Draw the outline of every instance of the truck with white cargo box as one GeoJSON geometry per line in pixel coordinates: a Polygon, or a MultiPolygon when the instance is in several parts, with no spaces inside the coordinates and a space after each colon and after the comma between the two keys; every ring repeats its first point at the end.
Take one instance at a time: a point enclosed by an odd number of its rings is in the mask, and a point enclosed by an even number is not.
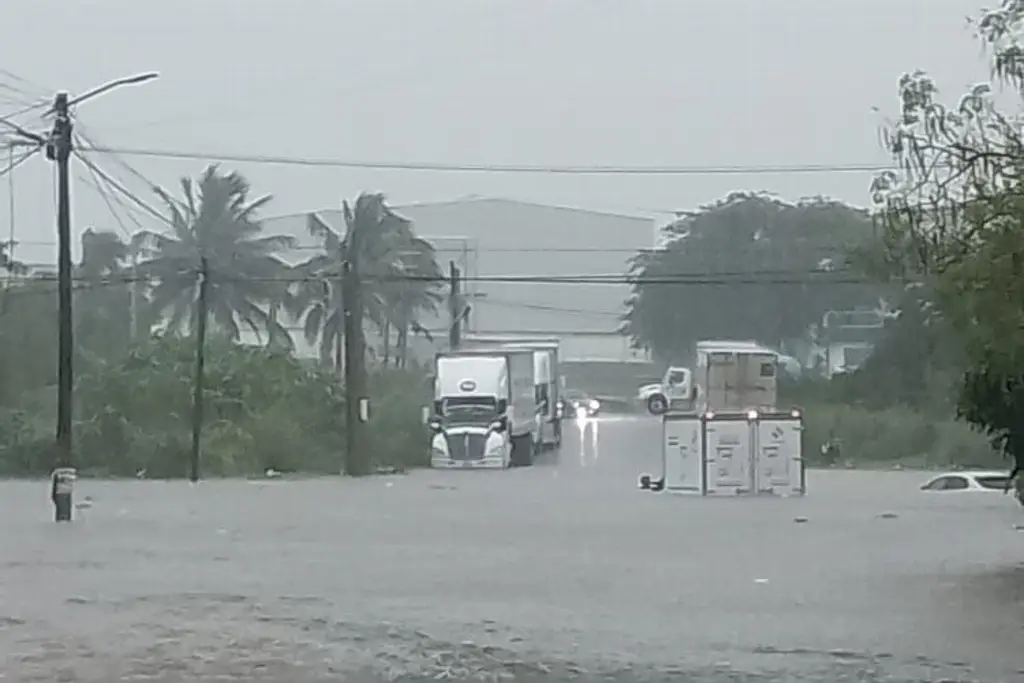
{"type": "Polygon", "coordinates": [[[534,355],[534,382],[538,405],[541,411],[540,438],[541,447],[551,449],[560,448],[562,439],[562,423],[561,398],[563,381],[560,366],[560,340],[556,337],[533,337],[509,335],[467,334],[462,337],[461,341],[463,349],[530,349],[534,355]]]}
{"type": "Polygon", "coordinates": [[[521,465],[532,465],[537,446],[537,406],[533,383],[533,353],[527,349],[493,349],[463,351],[438,354],[435,360],[433,414],[428,421],[431,432],[431,466],[438,468],[502,468],[521,465]]]}
{"type": "Polygon", "coordinates": [[[701,495],[749,495],[770,494],[786,496],[803,495],[806,491],[803,457],[803,417],[798,409],[780,410],[777,406],[777,381],[778,353],[749,342],[710,341],[697,343],[697,366],[693,374],[697,395],[694,411],[666,412],[663,416],[663,471],[660,479],[652,479],[650,475],[641,475],[640,488],[701,495]]]}

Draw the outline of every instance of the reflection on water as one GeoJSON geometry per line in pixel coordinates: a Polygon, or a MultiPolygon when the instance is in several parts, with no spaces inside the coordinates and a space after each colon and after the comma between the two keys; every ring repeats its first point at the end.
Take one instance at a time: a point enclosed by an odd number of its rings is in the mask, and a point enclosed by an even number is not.
{"type": "Polygon", "coordinates": [[[590,418],[585,415],[578,418],[576,422],[577,429],[579,430],[579,458],[581,467],[586,467],[590,463],[596,463],[599,456],[599,433],[600,421],[596,419],[590,418]]]}

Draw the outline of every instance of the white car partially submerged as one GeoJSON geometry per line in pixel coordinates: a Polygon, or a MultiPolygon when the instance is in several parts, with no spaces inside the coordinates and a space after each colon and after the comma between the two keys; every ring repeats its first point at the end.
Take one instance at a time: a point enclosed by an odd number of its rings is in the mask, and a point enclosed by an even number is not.
{"type": "Polygon", "coordinates": [[[920,487],[922,491],[935,492],[985,492],[994,493],[1013,492],[1014,488],[1010,481],[1008,473],[1000,471],[956,471],[939,474],[933,477],[920,487]]]}

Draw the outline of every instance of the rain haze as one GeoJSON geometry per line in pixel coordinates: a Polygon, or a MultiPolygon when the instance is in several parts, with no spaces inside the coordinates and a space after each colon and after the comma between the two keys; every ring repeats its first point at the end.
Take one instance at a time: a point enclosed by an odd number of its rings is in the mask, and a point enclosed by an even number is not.
{"type": "Polygon", "coordinates": [[[490,681],[659,683],[684,680],[914,683],[943,680],[1003,683],[1024,678],[1024,486],[984,436],[957,416],[971,347],[952,327],[958,308],[855,262],[879,237],[867,211],[873,177],[893,163],[879,132],[900,114],[899,77],[923,69],[948,103],[990,76],[989,57],[966,22],[984,9],[977,1],[623,0],[205,0],[3,0],[0,27],[0,169],[29,149],[17,128],[45,135],[56,123],[47,111],[57,91],[78,95],[115,79],[156,71],[159,78],[113,89],[72,108],[76,151],[70,158],[73,315],[57,301],[57,166],[39,152],[0,173],[0,627],[0,679],[17,683],[53,681],[490,681]],[[73,489],[73,523],[53,523],[64,483],[73,489]],[[57,326],[74,329],[74,352],[61,353],[57,326]],[[241,207],[266,193],[273,197],[251,217],[241,207]],[[252,185],[247,198],[230,172],[252,185]]]}
{"type": "MultiPolygon", "coordinates": [[[[34,95],[52,96],[52,88],[80,93],[108,80],[149,70],[160,72],[160,80],[90,102],[77,116],[96,142],[109,146],[353,160],[460,164],[702,167],[877,164],[888,161],[878,142],[879,109],[892,113],[897,105],[896,82],[901,73],[925,68],[953,96],[989,74],[964,20],[983,5],[962,0],[901,0],[876,11],[860,3],[799,1],[567,1],[330,2],[307,0],[287,7],[267,0],[168,3],[97,0],[75,3],[10,0],[2,30],[4,66],[37,86],[34,95]]],[[[397,204],[483,195],[645,214],[691,209],[738,189],[767,190],[791,199],[819,194],[865,206],[871,172],[751,175],[571,176],[383,171],[230,164],[245,173],[257,191],[275,194],[270,215],[331,208],[362,190],[384,191],[397,204]]],[[[52,203],[52,168],[37,160],[19,171],[16,181],[31,201],[18,202],[18,238],[49,240],[52,221],[36,207],[52,203]]],[[[158,184],[171,187],[204,162],[129,158],[130,164],[158,184]]],[[[80,188],[74,197],[78,227],[103,221],[108,212],[95,193],[80,188]]]]}

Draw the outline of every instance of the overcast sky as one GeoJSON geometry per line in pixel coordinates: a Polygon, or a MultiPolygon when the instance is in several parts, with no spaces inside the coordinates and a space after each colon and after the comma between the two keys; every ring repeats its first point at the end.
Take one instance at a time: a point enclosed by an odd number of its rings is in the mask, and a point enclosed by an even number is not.
{"type": "MultiPolygon", "coordinates": [[[[4,0],[0,32],[0,67],[32,83],[37,94],[50,96],[55,88],[80,92],[107,80],[147,70],[160,71],[160,80],[110,93],[80,107],[78,120],[97,143],[114,146],[361,160],[501,164],[729,166],[874,163],[883,161],[874,106],[894,111],[896,78],[915,67],[931,71],[950,98],[987,76],[983,55],[964,22],[984,4],[973,0],[177,0],[4,0]]],[[[246,173],[257,191],[275,194],[268,215],[334,206],[363,190],[383,190],[397,203],[486,195],[636,212],[689,209],[736,189],[769,190],[790,198],[821,194],[864,205],[870,174],[595,177],[378,171],[230,164],[246,173]]],[[[53,168],[39,157],[15,172],[17,237],[23,241],[49,241],[53,233],[53,168]]],[[[133,168],[156,183],[175,186],[178,177],[200,171],[204,163],[124,157],[133,168]]],[[[75,227],[116,227],[95,190],[75,180],[75,227]]],[[[146,189],[108,154],[91,158],[140,194],[146,189]]],[[[21,258],[45,258],[50,251],[24,248],[21,258]]],[[[5,227],[9,196],[4,179],[0,196],[5,227]]],[[[29,116],[17,120],[38,128],[46,124],[29,116]]],[[[0,112],[15,112],[19,105],[4,101],[0,112]]],[[[0,83],[24,86],[0,74],[0,83]]]]}

